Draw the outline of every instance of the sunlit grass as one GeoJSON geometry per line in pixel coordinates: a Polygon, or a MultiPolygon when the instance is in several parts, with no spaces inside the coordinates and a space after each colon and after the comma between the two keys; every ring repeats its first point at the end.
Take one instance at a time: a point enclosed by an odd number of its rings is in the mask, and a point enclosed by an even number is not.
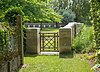
{"type": "Polygon", "coordinates": [[[92,69],[89,68],[91,68],[89,64],[84,60],[80,60],[79,56],[77,55],[76,55],[72,58],[59,58],[59,56],[35,56],[37,57],[32,56],[28,56],[23,59],[25,59],[25,63],[27,66],[26,67],[19,70],[19,72],[94,72],[90,70],[92,69]]]}
{"type": "Polygon", "coordinates": [[[54,28],[50,27],[52,28],[44,28],[40,31],[47,31],[58,32],[59,30],[59,28],[54,28]]]}

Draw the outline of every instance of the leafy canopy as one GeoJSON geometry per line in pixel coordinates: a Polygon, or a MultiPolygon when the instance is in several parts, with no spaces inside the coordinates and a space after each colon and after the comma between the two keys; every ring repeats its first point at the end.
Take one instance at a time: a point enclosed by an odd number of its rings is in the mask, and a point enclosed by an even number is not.
{"type": "Polygon", "coordinates": [[[10,16],[12,20],[12,16],[13,17],[18,14],[24,15],[23,16],[24,21],[35,22],[60,22],[62,17],[62,16],[58,14],[52,9],[50,4],[42,1],[34,0],[0,0],[0,6],[1,4],[0,10],[1,8],[0,13],[0,18],[3,22],[5,20],[9,21],[8,17],[10,16]],[[14,13],[15,11],[15,15],[14,13]],[[4,16],[4,20],[3,18],[4,16]]]}

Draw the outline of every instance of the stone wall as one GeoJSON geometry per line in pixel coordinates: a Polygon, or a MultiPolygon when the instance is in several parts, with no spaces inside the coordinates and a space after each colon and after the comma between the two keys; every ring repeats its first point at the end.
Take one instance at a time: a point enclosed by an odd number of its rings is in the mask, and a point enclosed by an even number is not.
{"type": "Polygon", "coordinates": [[[82,28],[83,28],[84,24],[82,23],[75,23],[75,35],[79,34],[80,33],[82,28]]]}
{"type": "Polygon", "coordinates": [[[20,56],[18,56],[12,59],[13,60],[3,62],[1,66],[0,67],[0,72],[15,72],[19,69],[17,68],[20,68],[20,56]]]}
{"type": "Polygon", "coordinates": [[[79,33],[80,33],[81,29],[82,29],[83,25],[82,23],[72,22],[70,23],[69,24],[65,26],[60,28],[59,31],[59,47],[60,51],[59,49],[60,54],[68,52],[72,50],[72,41],[75,36],[79,33]]]}

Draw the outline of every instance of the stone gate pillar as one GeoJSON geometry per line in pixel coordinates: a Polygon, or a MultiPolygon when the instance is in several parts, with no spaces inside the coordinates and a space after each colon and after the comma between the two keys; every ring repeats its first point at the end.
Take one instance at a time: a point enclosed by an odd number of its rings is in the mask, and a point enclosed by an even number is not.
{"type": "Polygon", "coordinates": [[[64,28],[60,28],[59,31],[59,50],[60,54],[67,53],[65,52],[70,52],[71,51],[72,41],[72,31],[71,33],[72,29],[71,27],[62,27],[64,28]]]}
{"type": "Polygon", "coordinates": [[[40,52],[40,38],[39,31],[40,33],[40,28],[27,28],[26,31],[26,53],[31,54],[39,54],[40,52]]]}

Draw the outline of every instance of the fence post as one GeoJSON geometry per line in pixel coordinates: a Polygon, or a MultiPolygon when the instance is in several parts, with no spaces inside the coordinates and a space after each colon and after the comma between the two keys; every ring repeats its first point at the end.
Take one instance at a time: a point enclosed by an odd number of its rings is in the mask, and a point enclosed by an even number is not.
{"type": "Polygon", "coordinates": [[[16,22],[17,20],[17,32],[18,38],[17,36],[18,41],[17,39],[18,44],[17,42],[18,47],[17,45],[18,48],[18,52],[20,57],[20,65],[22,66],[24,63],[24,58],[23,45],[23,35],[22,22],[22,16],[20,15],[18,15],[17,18],[16,22]]]}

